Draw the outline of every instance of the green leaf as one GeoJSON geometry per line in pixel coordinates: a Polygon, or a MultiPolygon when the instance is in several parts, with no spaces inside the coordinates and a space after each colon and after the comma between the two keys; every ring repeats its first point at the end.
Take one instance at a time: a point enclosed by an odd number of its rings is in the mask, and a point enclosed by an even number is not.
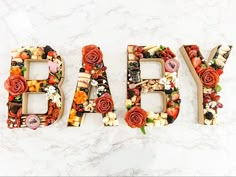
{"type": "Polygon", "coordinates": [[[126,105],[126,108],[129,110],[132,106],[133,105],[126,105]]]}
{"type": "Polygon", "coordinates": [[[147,118],[147,123],[154,123],[153,119],[147,118]]]}
{"type": "Polygon", "coordinates": [[[216,59],[214,57],[213,62],[215,65],[216,63],[216,59]]]}
{"type": "Polygon", "coordinates": [[[19,96],[15,97],[15,101],[17,102],[21,102],[22,100],[22,96],[20,94],[19,96]]]}
{"type": "Polygon", "coordinates": [[[140,129],[144,135],[146,135],[145,126],[144,126],[141,128],[140,129]]]}
{"type": "Polygon", "coordinates": [[[161,45],[160,46],[160,50],[163,51],[166,47],[161,45]]]}
{"type": "Polygon", "coordinates": [[[222,88],[221,87],[220,85],[217,85],[215,89],[216,89],[216,92],[220,92],[222,88]]]}
{"type": "Polygon", "coordinates": [[[21,71],[24,76],[25,71],[27,70],[26,67],[22,67],[21,70],[21,71]]]}

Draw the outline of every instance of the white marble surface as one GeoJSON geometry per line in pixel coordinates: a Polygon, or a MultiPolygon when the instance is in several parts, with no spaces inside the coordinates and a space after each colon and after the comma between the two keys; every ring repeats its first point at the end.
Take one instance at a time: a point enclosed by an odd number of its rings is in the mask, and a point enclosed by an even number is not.
{"type": "Polygon", "coordinates": [[[235,97],[234,93],[236,89],[235,74],[236,63],[235,61],[236,53],[234,49],[225,68],[225,72],[221,78],[223,87],[221,94],[224,108],[219,111],[220,123],[215,127],[210,127],[199,125],[197,119],[196,85],[178,49],[183,44],[198,43],[201,47],[204,55],[208,56],[210,49],[219,44],[223,43],[236,45],[236,27],[235,23],[236,15],[235,9],[236,1],[232,0],[199,0],[147,0],[143,1],[133,0],[69,0],[0,0],[0,105],[0,175],[121,175],[236,175],[236,120],[235,97]],[[27,129],[10,130],[6,128],[7,110],[6,104],[8,92],[3,89],[3,82],[9,76],[10,58],[10,49],[24,45],[45,45],[50,44],[65,58],[66,76],[63,86],[66,98],[64,115],[60,122],[50,127],[34,131],[27,129]],[[148,129],[148,135],[144,136],[137,130],[128,128],[123,119],[125,111],[126,48],[128,44],[163,44],[169,46],[176,51],[181,64],[180,73],[180,88],[182,99],[181,111],[177,121],[169,127],[148,129]],[[121,126],[114,128],[105,128],[100,121],[100,115],[88,115],[85,126],[80,128],[67,128],[66,124],[77,78],[78,69],[81,62],[81,46],[91,43],[99,45],[103,49],[105,63],[108,67],[108,74],[110,85],[115,102],[121,126]]]}

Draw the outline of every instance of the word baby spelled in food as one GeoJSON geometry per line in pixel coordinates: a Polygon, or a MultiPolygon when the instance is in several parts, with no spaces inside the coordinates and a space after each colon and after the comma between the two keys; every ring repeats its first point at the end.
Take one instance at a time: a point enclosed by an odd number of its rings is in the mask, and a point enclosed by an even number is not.
{"type": "MultiPolygon", "coordinates": [[[[48,126],[59,120],[63,113],[64,101],[63,93],[60,87],[64,78],[64,65],[62,57],[53,49],[49,46],[43,47],[23,47],[12,50],[10,76],[5,82],[5,88],[9,91],[8,104],[8,115],[7,124],[9,128],[20,128],[27,127],[33,129],[48,126]],[[46,94],[48,102],[48,111],[44,114],[28,113],[27,104],[28,94],[46,94]],[[49,74],[48,79],[42,80],[29,80],[30,62],[48,62],[49,74]]],[[[161,46],[148,46],[128,45],[127,62],[127,94],[126,105],[127,111],[124,118],[128,126],[132,128],[140,128],[145,135],[145,127],[157,127],[169,125],[177,119],[179,113],[181,100],[177,83],[178,77],[178,70],[180,65],[175,55],[169,47],[161,46]],[[144,110],[141,106],[141,93],[157,93],[162,95],[163,99],[163,110],[160,112],[154,110],[150,111],[144,110]],[[161,78],[156,77],[149,79],[141,77],[141,72],[140,63],[155,62],[159,63],[162,69],[161,78]]],[[[95,45],[87,45],[82,48],[82,65],[79,70],[78,79],[70,112],[68,118],[68,127],[79,127],[84,123],[86,113],[98,113],[102,114],[102,121],[105,126],[115,126],[119,125],[118,119],[116,115],[110,88],[108,83],[107,70],[103,60],[103,54],[100,48],[95,45]],[[96,93],[91,94],[93,87],[96,93]],[[90,98],[91,95],[95,95],[95,98],[90,98]]],[[[203,57],[197,45],[183,45],[180,50],[193,76],[197,83],[198,91],[198,115],[199,123],[206,125],[215,125],[217,120],[217,115],[218,109],[224,106],[219,102],[220,98],[219,92],[222,88],[219,84],[220,76],[223,72],[224,66],[231,52],[232,46],[226,45],[220,45],[214,48],[211,53],[208,60],[203,57]]]]}
{"type": "Polygon", "coordinates": [[[127,60],[128,58],[127,87],[127,92],[126,107],[128,111],[125,116],[125,120],[131,128],[140,128],[145,135],[145,126],[155,126],[157,127],[167,125],[173,123],[176,119],[178,115],[180,106],[180,99],[179,90],[176,82],[177,80],[177,74],[179,67],[179,61],[175,58],[176,56],[168,47],[160,46],[146,46],[128,45],[128,53],[127,60]],[[155,112],[148,112],[141,108],[141,93],[158,93],[162,94],[163,100],[163,109],[161,113],[155,112]],[[162,78],[145,79],[141,78],[140,62],[157,62],[161,64],[162,70],[162,78]]]}

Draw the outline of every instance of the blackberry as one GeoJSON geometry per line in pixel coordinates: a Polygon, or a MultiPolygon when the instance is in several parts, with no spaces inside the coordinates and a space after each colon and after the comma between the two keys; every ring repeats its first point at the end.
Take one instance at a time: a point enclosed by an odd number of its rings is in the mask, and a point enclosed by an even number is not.
{"type": "Polygon", "coordinates": [[[139,67],[139,63],[138,62],[134,62],[133,65],[138,68],[139,67]]]}
{"type": "Polygon", "coordinates": [[[81,117],[83,116],[83,112],[78,112],[77,111],[76,116],[81,117]]]}
{"type": "Polygon", "coordinates": [[[151,56],[149,52],[146,52],[143,54],[144,58],[150,58],[151,56]]]}
{"type": "Polygon", "coordinates": [[[39,92],[44,92],[45,91],[44,88],[40,87],[42,88],[39,88],[39,92]]]}
{"type": "Polygon", "coordinates": [[[171,94],[172,93],[172,89],[168,89],[170,90],[165,90],[166,95],[167,94],[171,94]]]}
{"type": "Polygon", "coordinates": [[[85,69],[84,68],[80,68],[79,72],[85,72],[85,69]]]}
{"type": "Polygon", "coordinates": [[[205,113],[204,115],[206,119],[211,120],[213,119],[213,114],[210,112],[205,113]]]}
{"type": "Polygon", "coordinates": [[[17,114],[19,107],[17,106],[13,106],[11,109],[11,111],[15,114],[17,114]]]}
{"type": "Polygon", "coordinates": [[[54,51],[51,47],[47,45],[46,47],[45,45],[44,52],[45,53],[47,54],[49,51],[54,51]]]}
{"type": "Polygon", "coordinates": [[[178,99],[176,102],[180,104],[181,103],[181,99],[178,99]]]}
{"type": "Polygon", "coordinates": [[[128,93],[128,97],[131,98],[135,95],[135,92],[133,90],[129,90],[128,93]]]}
{"type": "Polygon", "coordinates": [[[172,116],[168,116],[167,118],[168,124],[172,124],[174,122],[174,118],[172,116]]]}
{"type": "Polygon", "coordinates": [[[42,59],[46,59],[47,58],[47,54],[45,52],[42,56],[42,59]]]}

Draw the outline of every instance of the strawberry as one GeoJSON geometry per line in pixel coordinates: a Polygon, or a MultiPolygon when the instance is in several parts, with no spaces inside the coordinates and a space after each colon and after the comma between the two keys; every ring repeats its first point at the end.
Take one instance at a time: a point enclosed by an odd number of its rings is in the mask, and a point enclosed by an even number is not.
{"type": "Polygon", "coordinates": [[[92,75],[94,79],[96,79],[100,76],[96,73],[95,73],[92,75]]]}
{"type": "Polygon", "coordinates": [[[216,92],[212,92],[210,95],[210,96],[213,100],[214,98],[215,97],[217,93],[216,92]]]}
{"type": "Polygon", "coordinates": [[[168,101],[167,105],[169,106],[167,107],[170,107],[174,106],[174,102],[172,101],[168,101]]]}
{"type": "Polygon", "coordinates": [[[172,82],[170,82],[171,87],[174,88],[175,86],[176,85],[172,82]]]}
{"type": "Polygon", "coordinates": [[[168,107],[173,107],[179,109],[179,104],[173,101],[168,101],[168,104],[167,102],[168,107]]]}
{"type": "Polygon", "coordinates": [[[167,108],[167,113],[168,115],[173,117],[175,120],[177,118],[179,111],[179,109],[174,107],[171,107],[167,108]]]}
{"type": "Polygon", "coordinates": [[[143,52],[143,47],[139,47],[137,48],[137,52],[143,53],[141,52],[143,52]]]}
{"type": "Polygon", "coordinates": [[[49,81],[49,84],[54,84],[53,76],[51,74],[49,77],[48,83],[49,81]]]}
{"type": "Polygon", "coordinates": [[[59,83],[59,81],[55,76],[51,75],[49,77],[48,83],[52,85],[56,83],[59,83]]]}
{"type": "Polygon", "coordinates": [[[195,50],[199,51],[199,47],[196,45],[192,45],[190,48],[193,50],[195,50]]]}
{"type": "Polygon", "coordinates": [[[195,69],[198,74],[200,72],[202,68],[198,66],[198,67],[195,68],[195,69]]]}
{"type": "Polygon", "coordinates": [[[133,89],[133,91],[134,91],[136,96],[140,96],[140,92],[139,89],[133,89]]]}
{"type": "Polygon", "coordinates": [[[221,103],[217,103],[217,107],[219,108],[223,108],[223,104],[221,103]]]}
{"type": "Polygon", "coordinates": [[[220,100],[220,96],[218,95],[217,95],[212,99],[217,102],[220,100]]]}
{"type": "Polygon", "coordinates": [[[185,49],[188,53],[191,49],[190,47],[186,47],[185,49]]]}
{"type": "Polygon", "coordinates": [[[53,51],[49,51],[47,55],[52,57],[55,56],[55,52],[53,51]]]}
{"type": "Polygon", "coordinates": [[[190,58],[191,59],[195,57],[197,57],[197,50],[190,50],[188,53],[188,54],[190,58]]]}
{"type": "Polygon", "coordinates": [[[141,58],[143,58],[143,54],[140,52],[136,52],[134,53],[136,57],[141,58]]]}
{"type": "Polygon", "coordinates": [[[29,59],[31,57],[27,54],[29,53],[23,52],[21,54],[20,52],[20,57],[22,60],[29,59]]]}
{"type": "Polygon", "coordinates": [[[205,96],[203,101],[204,105],[207,103],[211,102],[211,98],[207,98],[209,97],[205,98],[205,96]]]}
{"type": "Polygon", "coordinates": [[[223,72],[223,69],[219,69],[215,70],[217,71],[220,76],[223,72]]]}
{"type": "Polygon", "coordinates": [[[104,66],[102,67],[102,71],[104,71],[108,68],[105,66],[104,66]]]}
{"type": "Polygon", "coordinates": [[[180,97],[178,92],[172,92],[171,96],[171,100],[174,101],[178,100],[179,98],[180,97]]]}
{"type": "Polygon", "coordinates": [[[9,94],[8,99],[10,101],[12,101],[16,98],[14,96],[10,95],[9,94]]]}
{"type": "Polygon", "coordinates": [[[195,69],[196,67],[197,69],[198,65],[199,67],[202,62],[200,57],[195,57],[191,59],[192,63],[195,69]]]}
{"type": "Polygon", "coordinates": [[[92,69],[90,65],[86,64],[85,66],[85,70],[89,72],[92,70],[92,69]]]}
{"type": "Polygon", "coordinates": [[[212,100],[211,96],[208,94],[203,96],[205,97],[204,98],[203,103],[205,104],[211,102],[212,100]]]}

